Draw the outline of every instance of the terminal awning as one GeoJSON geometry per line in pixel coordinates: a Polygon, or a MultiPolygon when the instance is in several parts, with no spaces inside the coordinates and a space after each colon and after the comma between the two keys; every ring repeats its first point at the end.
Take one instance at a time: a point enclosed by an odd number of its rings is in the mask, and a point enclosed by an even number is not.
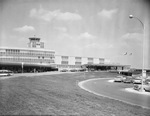
{"type": "Polygon", "coordinates": [[[24,65],[22,66],[35,67],[43,67],[56,68],[55,65],[56,64],[44,64],[40,63],[42,64],[38,64],[34,63],[36,64],[32,63],[28,63],[16,62],[0,62],[0,65],[7,66],[20,66],[24,65]]]}
{"type": "Polygon", "coordinates": [[[130,67],[130,65],[126,65],[116,64],[84,64],[84,66],[107,66],[120,67],[130,67]]]}

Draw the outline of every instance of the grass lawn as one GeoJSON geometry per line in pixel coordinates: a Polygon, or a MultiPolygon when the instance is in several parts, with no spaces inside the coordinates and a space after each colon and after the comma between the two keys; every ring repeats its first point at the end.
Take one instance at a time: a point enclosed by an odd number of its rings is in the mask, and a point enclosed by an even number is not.
{"type": "Polygon", "coordinates": [[[118,101],[95,95],[86,91],[85,91],[78,87],[77,83],[80,81],[93,78],[105,78],[110,77],[114,78],[117,74],[113,73],[99,72],[89,72],[84,75],[83,71],[82,73],[77,73],[61,74],[55,75],[33,76],[31,77],[27,76],[23,76],[15,78],[12,78],[0,80],[0,115],[79,115],[84,116],[82,115],[89,116],[149,116],[150,112],[150,109],[144,109],[138,106],[134,106],[118,101]]]}

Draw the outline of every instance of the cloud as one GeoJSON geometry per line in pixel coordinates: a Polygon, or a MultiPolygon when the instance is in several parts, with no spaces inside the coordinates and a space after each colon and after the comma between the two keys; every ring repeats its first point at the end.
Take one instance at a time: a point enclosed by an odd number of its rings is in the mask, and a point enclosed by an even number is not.
{"type": "Polygon", "coordinates": [[[130,41],[131,42],[132,41],[141,42],[143,38],[143,34],[139,33],[127,33],[125,34],[120,38],[125,41],[130,41]]]}
{"type": "Polygon", "coordinates": [[[143,44],[142,39],[143,41],[143,35],[140,33],[127,33],[123,35],[122,35],[118,42],[116,46],[118,46],[118,47],[119,52],[123,53],[121,52],[126,52],[126,51],[136,54],[134,53],[141,52],[141,48],[143,44]]]}
{"type": "Polygon", "coordinates": [[[104,44],[100,43],[102,44],[95,43],[92,43],[87,45],[86,44],[86,48],[92,48],[105,49],[110,49],[114,47],[113,44],[109,43],[102,43],[104,44]]]}
{"type": "Polygon", "coordinates": [[[89,32],[85,32],[85,33],[80,34],[79,38],[84,39],[91,39],[97,37],[93,35],[88,33],[89,32]]]}
{"type": "Polygon", "coordinates": [[[57,17],[58,20],[67,20],[65,21],[70,20],[81,20],[82,18],[79,14],[67,12],[63,13],[59,12],[58,16],[57,17]]]}
{"type": "Polygon", "coordinates": [[[35,28],[32,26],[24,25],[26,26],[16,28],[13,30],[20,32],[24,32],[35,31],[35,28]]]}
{"type": "Polygon", "coordinates": [[[75,13],[68,12],[64,12],[64,13],[59,10],[51,11],[46,10],[41,7],[40,9],[34,9],[36,8],[32,9],[31,9],[30,13],[30,17],[35,17],[33,18],[41,19],[46,21],[50,21],[55,19],[56,20],[68,21],[71,20],[69,21],[77,20],[81,20],[82,18],[79,14],[75,13]]]}
{"type": "MultiPolygon", "coordinates": [[[[63,42],[66,41],[69,43],[71,39],[71,42],[73,40],[73,36],[70,35],[70,34],[63,32],[59,34],[58,34],[57,38],[58,36],[58,40],[63,41],[63,42]]],[[[57,41],[57,40],[56,39],[56,41],[57,41]]]]}
{"type": "Polygon", "coordinates": [[[93,44],[89,44],[84,47],[88,48],[99,48],[100,46],[100,45],[96,43],[91,43],[93,44]]]}
{"type": "Polygon", "coordinates": [[[117,9],[107,10],[103,9],[102,11],[97,14],[100,16],[106,18],[111,19],[114,14],[116,14],[118,10],[117,9]]]}
{"type": "Polygon", "coordinates": [[[55,29],[61,32],[67,32],[67,28],[65,27],[55,27],[55,29]]]}

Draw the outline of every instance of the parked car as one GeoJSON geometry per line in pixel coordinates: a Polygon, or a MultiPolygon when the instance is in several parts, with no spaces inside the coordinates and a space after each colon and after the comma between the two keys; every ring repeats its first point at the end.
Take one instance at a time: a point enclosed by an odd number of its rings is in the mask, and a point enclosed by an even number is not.
{"type": "Polygon", "coordinates": [[[77,70],[75,69],[70,69],[70,72],[77,72],[77,70]]]}
{"type": "Polygon", "coordinates": [[[114,78],[114,82],[122,82],[122,79],[120,78],[114,78]]]}
{"type": "Polygon", "coordinates": [[[146,84],[150,85],[150,76],[148,76],[145,80],[145,84],[146,84]]]}
{"type": "Polygon", "coordinates": [[[83,68],[77,70],[81,72],[86,71],[86,69],[81,69],[83,68]]]}
{"type": "Polygon", "coordinates": [[[14,74],[13,71],[7,70],[0,70],[0,77],[3,76],[12,76],[14,74]]]}
{"type": "Polygon", "coordinates": [[[144,86],[144,90],[147,92],[150,92],[150,86],[146,86],[145,88],[144,86]]]}
{"type": "Polygon", "coordinates": [[[123,80],[124,83],[132,83],[132,76],[126,76],[123,80]]]}
{"type": "Polygon", "coordinates": [[[134,88],[133,86],[134,90],[138,90],[138,92],[141,88],[141,85],[134,84],[134,88]]]}
{"type": "Polygon", "coordinates": [[[133,77],[133,81],[132,79],[133,84],[141,84],[142,82],[142,77],[140,76],[136,77],[133,77]]]}
{"type": "Polygon", "coordinates": [[[118,77],[114,78],[114,82],[122,82],[125,77],[120,75],[121,76],[116,76],[118,77]]]}
{"type": "MultiPolygon", "coordinates": [[[[134,84],[134,89],[138,91],[142,89],[142,86],[137,84],[134,84]]],[[[143,88],[146,92],[150,92],[150,86],[148,85],[143,85],[143,88]]]]}
{"type": "Polygon", "coordinates": [[[133,79],[132,83],[133,81],[133,84],[141,84],[142,83],[142,79],[133,79]]]}
{"type": "Polygon", "coordinates": [[[60,70],[60,72],[67,72],[69,70],[65,69],[61,69],[63,70],[60,70]]]}

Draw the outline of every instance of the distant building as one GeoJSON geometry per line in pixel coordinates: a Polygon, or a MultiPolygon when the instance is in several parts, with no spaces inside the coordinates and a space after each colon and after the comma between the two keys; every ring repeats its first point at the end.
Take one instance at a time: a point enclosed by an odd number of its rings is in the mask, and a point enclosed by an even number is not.
{"type": "Polygon", "coordinates": [[[121,65],[109,64],[107,59],[102,58],[86,57],[74,56],[60,55],[56,55],[54,50],[48,50],[44,49],[44,42],[42,42],[41,43],[40,38],[34,37],[30,37],[29,39],[28,48],[12,48],[6,47],[0,48],[0,69],[6,69],[11,70],[15,72],[39,72],[50,71],[66,69],[68,70],[75,69],[80,69],[85,68],[89,70],[121,70],[126,69],[130,67],[129,65],[121,65]]]}
{"type": "Polygon", "coordinates": [[[44,42],[40,42],[40,38],[34,37],[30,37],[29,40],[28,47],[31,48],[44,48],[44,42]]]}
{"type": "Polygon", "coordinates": [[[70,69],[81,69],[84,64],[95,64],[93,63],[99,64],[103,62],[104,64],[104,59],[100,61],[99,62],[99,58],[90,58],[86,57],[72,56],[67,56],[55,55],[55,59],[56,67],[60,70],[64,69],[64,68],[69,70],[70,69]]]}
{"type": "Polygon", "coordinates": [[[107,60],[103,58],[86,57],[72,56],[71,56],[55,55],[55,62],[56,66],[58,69],[59,70],[68,69],[66,70],[76,69],[87,68],[89,70],[120,70],[129,69],[130,67],[130,65],[126,65],[112,64],[108,64],[107,60]]]}
{"type": "Polygon", "coordinates": [[[40,42],[40,38],[37,38],[33,37],[28,39],[31,41],[28,43],[28,47],[30,48],[11,48],[7,47],[3,48],[0,48],[0,69],[8,69],[17,72],[34,72],[39,71],[37,72],[44,71],[49,71],[56,70],[55,63],[55,51],[49,50],[44,49],[44,45],[44,43],[42,42],[40,42]],[[42,48],[43,48],[43,49],[39,49],[42,48]]]}

